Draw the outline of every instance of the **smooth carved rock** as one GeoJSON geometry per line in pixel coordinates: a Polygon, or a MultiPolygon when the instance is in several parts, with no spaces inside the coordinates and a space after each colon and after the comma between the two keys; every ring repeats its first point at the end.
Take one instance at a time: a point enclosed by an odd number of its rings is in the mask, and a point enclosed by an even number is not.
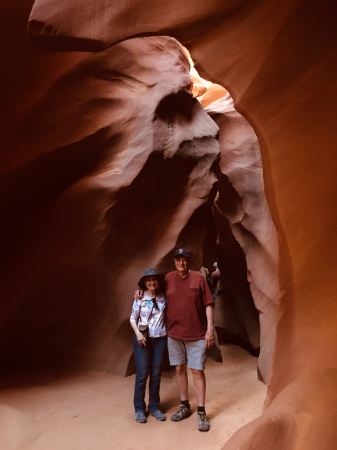
{"type": "MultiPolygon", "coordinates": [[[[211,168],[219,158],[218,128],[190,92],[189,63],[180,45],[172,37],[131,39],[97,54],[75,54],[73,63],[66,66],[68,54],[61,75],[50,84],[49,72],[44,66],[44,52],[36,69],[40,76],[45,72],[46,81],[41,81],[41,90],[33,107],[29,103],[13,134],[7,136],[7,147],[16,155],[15,159],[4,153],[2,170],[7,173],[1,178],[2,232],[7,236],[1,251],[5,262],[0,285],[2,302],[1,309],[0,347],[2,368],[33,367],[68,367],[111,371],[116,374],[126,374],[132,352],[132,330],[128,322],[134,293],[140,275],[146,267],[160,265],[163,271],[173,269],[172,250],[178,245],[203,248],[206,218],[210,215],[215,175],[211,168]]],[[[194,251],[193,265],[198,266],[202,259],[202,251],[194,251]]],[[[55,53],[55,65],[60,63],[61,56],[55,53]]],[[[47,55],[47,64],[53,56],[47,55]]]]}
{"type": "Polygon", "coordinates": [[[260,376],[265,382],[269,380],[278,314],[279,301],[278,254],[278,245],[276,232],[265,196],[260,148],[257,137],[249,123],[235,110],[231,98],[228,94],[205,109],[220,127],[220,137],[221,157],[218,178],[218,195],[215,202],[215,217],[218,232],[219,264],[221,275],[216,304],[216,323],[219,328],[219,335],[243,346],[253,353],[260,348],[260,354],[258,367],[260,376]]]}
{"type": "Polygon", "coordinates": [[[206,3],[200,3],[196,9],[192,0],[179,4],[178,10],[172,2],[158,4],[155,0],[151,0],[145,4],[137,2],[119,3],[113,0],[105,0],[104,4],[89,0],[84,0],[80,3],[69,1],[65,7],[56,0],[37,0],[34,4],[28,26],[29,37],[38,46],[49,49],[62,50],[100,51],[124,39],[136,36],[140,33],[149,32],[159,35],[170,35],[171,30],[182,37],[189,36],[191,44],[214,30],[214,24],[221,22],[221,17],[228,17],[249,4],[249,0],[232,0],[225,3],[218,0],[210,0],[206,3]],[[201,16],[207,19],[200,21],[201,16]]]}

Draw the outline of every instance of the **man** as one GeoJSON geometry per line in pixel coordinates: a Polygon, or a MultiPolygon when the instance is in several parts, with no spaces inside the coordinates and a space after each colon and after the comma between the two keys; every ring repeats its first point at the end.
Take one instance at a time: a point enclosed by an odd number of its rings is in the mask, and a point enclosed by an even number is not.
{"type": "Polygon", "coordinates": [[[204,373],[206,348],[210,348],[214,343],[213,307],[214,302],[205,278],[201,273],[189,269],[189,254],[187,250],[180,248],[175,251],[174,260],[176,271],[170,272],[165,276],[168,309],[167,314],[167,323],[168,345],[170,364],[175,366],[176,380],[180,396],[181,404],[179,410],[171,416],[171,421],[180,421],[190,416],[191,412],[188,396],[188,385],[187,366],[190,368],[197,400],[198,431],[209,431],[210,424],[206,414],[205,407],[206,377],[204,373]]]}

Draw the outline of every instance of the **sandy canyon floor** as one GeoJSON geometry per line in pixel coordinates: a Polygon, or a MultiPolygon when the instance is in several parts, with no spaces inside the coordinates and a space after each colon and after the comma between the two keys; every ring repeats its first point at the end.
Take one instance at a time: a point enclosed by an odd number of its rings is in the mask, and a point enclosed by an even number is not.
{"type": "Polygon", "coordinates": [[[209,359],[206,366],[207,390],[206,410],[211,422],[211,430],[205,434],[197,431],[196,406],[192,383],[190,389],[190,400],[193,412],[191,417],[178,423],[168,420],[179,404],[173,370],[163,373],[161,389],[162,410],[167,414],[167,422],[159,422],[149,416],[147,424],[137,424],[133,418],[133,390],[135,375],[125,378],[97,372],[80,373],[73,376],[35,376],[24,380],[19,378],[2,381],[0,395],[0,450],[7,450],[153,450],[197,449],[218,450],[238,428],[260,415],[266,393],[266,386],[257,380],[256,368],[257,360],[239,347],[228,345],[222,346],[223,363],[217,363],[209,359]]]}

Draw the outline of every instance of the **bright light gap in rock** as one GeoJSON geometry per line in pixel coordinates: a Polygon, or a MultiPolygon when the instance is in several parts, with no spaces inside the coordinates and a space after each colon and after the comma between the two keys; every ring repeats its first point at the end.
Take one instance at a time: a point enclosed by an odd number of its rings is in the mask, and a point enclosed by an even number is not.
{"type": "Polygon", "coordinates": [[[194,66],[194,62],[187,48],[183,47],[184,51],[188,58],[190,63],[190,74],[192,83],[191,84],[191,91],[194,97],[199,101],[201,105],[205,108],[212,103],[224,97],[228,92],[224,87],[220,85],[204,79],[198,73],[194,66]]]}

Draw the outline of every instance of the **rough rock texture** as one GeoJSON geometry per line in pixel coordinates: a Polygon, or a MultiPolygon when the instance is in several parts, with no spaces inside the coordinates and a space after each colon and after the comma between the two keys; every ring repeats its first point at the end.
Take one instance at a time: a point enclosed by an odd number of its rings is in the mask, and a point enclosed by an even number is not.
{"type": "Polygon", "coordinates": [[[189,48],[201,75],[228,88],[238,109],[254,127],[261,145],[267,198],[278,235],[280,254],[281,315],[276,332],[276,343],[267,401],[261,418],[240,431],[225,447],[240,449],[282,448],[329,449],[335,447],[336,435],[334,424],[336,415],[337,369],[336,351],[337,333],[336,269],[337,265],[336,238],[336,147],[337,80],[334,72],[337,62],[337,37],[333,2],[291,0],[284,2],[262,0],[258,2],[213,0],[209,2],[180,1],[160,2],[152,0],[145,3],[135,1],[98,3],[91,0],[80,2],[68,1],[67,6],[55,0],[38,0],[33,11],[29,29],[33,40],[43,46],[51,48],[87,50],[104,48],[122,39],[142,33],[172,34],[189,48]]]}

